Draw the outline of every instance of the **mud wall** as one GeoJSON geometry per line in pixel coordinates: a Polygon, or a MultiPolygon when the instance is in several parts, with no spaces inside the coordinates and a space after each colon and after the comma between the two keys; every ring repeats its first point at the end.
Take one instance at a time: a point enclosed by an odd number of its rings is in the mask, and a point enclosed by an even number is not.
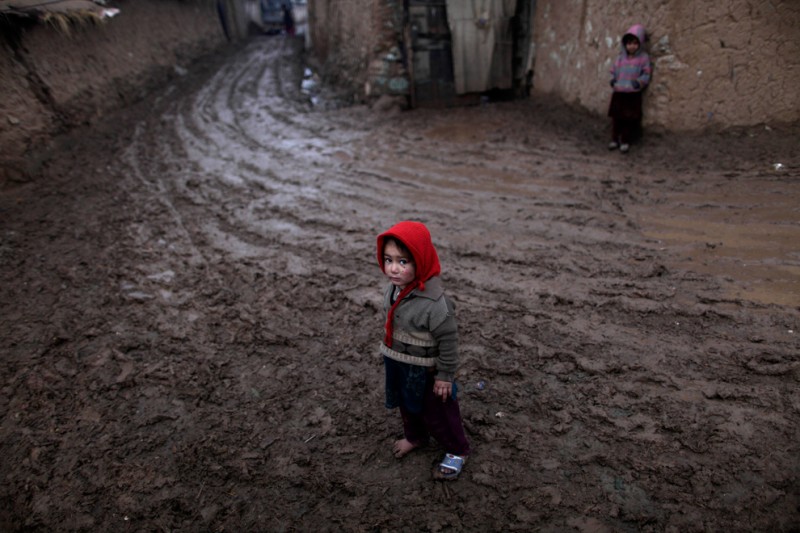
{"type": "Polygon", "coordinates": [[[403,18],[402,0],[308,0],[308,20],[312,55],[320,64],[328,80],[339,85],[351,88],[360,96],[390,93],[402,93],[408,89],[407,79],[402,62],[401,49],[403,18]]]}
{"type": "Polygon", "coordinates": [[[610,95],[608,70],[618,51],[621,34],[634,23],[643,23],[648,31],[648,50],[654,65],[653,81],[645,97],[645,124],[658,125],[671,130],[697,130],[709,127],[725,127],[800,120],[800,2],[792,0],[538,0],[534,31],[536,49],[534,92],[550,93],[599,113],[605,113],[610,95]]]}
{"type": "Polygon", "coordinates": [[[177,75],[194,59],[226,43],[214,1],[181,2],[176,0],[132,0],[113,3],[122,10],[119,15],[100,25],[88,24],[71,26],[68,33],[51,25],[30,22],[25,19],[3,19],[3,37],[0,41],[0,139],[0,182],[21,171],[25,152],[42,145],[53,135],[75,125],[90,122],[110,110],[128,104],[171,76],[177,75]]]}

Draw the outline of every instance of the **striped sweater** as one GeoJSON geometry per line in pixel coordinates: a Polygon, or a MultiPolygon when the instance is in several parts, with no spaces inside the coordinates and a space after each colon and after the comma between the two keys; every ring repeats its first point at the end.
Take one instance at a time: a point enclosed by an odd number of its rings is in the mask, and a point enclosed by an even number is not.
{"type": "Polygon", "coordinates": [[[624,35],[632,34],[638,38],[641,46],[633,56],[628,55],[624,45],[620,45],[622,49],[612,66],[610,71],[612,78],[613,87],[615,92],[635,92],[643,90],[650,82],[652,71],[649,55],[644,50],[645,28],[638,24],[631,27],[624,35]],[[638,87],[633,83],[637,81],[638,87]]]}

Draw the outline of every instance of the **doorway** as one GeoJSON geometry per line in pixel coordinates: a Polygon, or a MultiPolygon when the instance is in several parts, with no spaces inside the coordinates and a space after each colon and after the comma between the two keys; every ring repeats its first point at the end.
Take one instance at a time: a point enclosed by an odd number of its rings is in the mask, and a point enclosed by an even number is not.
{"type": "Polygon", "coordinates": [[[410,103],[412,107],[447,107],[476,104],[485,99],[507,99],[529,95],[533,66],[533,22],[537,0],[406,0],[404,6],[405,13],[404,46],[410,81],[410,103]]]}

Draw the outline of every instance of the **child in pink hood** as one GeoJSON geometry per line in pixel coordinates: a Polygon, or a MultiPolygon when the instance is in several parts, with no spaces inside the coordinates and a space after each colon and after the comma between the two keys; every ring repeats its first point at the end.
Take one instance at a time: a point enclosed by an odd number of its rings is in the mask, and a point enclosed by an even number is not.
{"type": "Polygon", "coordinates": [[[384,294],[384,308],[386,312],[385,333],[380,349],[384,362],[386,381],[386,408],[399,408],[403,422],[404,438],[394,442],[393,452],[397,459],[426,444],[431,436],[445,449],[445,457],[432,473],[435,479],[452,480],[458,477],[470,451],[456,397],[455,373],[458,365],[457,327],[454,304],[445,294],[440,275],[440,263],[428,229],[421,222],[403,221],[377,237],[377,257],[379,265],[390,282],[384,294]]]}
{"type": "Polygon", "coordinates": [[[619,148],[622,153],[628,152],[631,142],[640,129],[642,116],[642,92],[649,84],[652,72],[649,55],[643,49],[645,38],[645,28],[641,25],[635,24],[622,36],[621,51],[611,69],[611,85],[613,92],[609,108],[608,115],[612,120],[612,140],[608,146],[610,150],[619,148]]]}

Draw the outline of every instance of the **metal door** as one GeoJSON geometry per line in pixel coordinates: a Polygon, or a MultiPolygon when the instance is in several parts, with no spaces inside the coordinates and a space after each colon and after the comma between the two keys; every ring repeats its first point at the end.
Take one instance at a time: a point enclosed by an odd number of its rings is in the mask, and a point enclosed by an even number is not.
{"type": "Polygon", "coordinates": [[[454,84],[451,44],[451,37],[447,19],[446,2],[442,0],[408,0],[407,13],[406,44],[410,67],[411,89],[411,107],[435,107],[455,105],[457,101],[454,84]]]}

